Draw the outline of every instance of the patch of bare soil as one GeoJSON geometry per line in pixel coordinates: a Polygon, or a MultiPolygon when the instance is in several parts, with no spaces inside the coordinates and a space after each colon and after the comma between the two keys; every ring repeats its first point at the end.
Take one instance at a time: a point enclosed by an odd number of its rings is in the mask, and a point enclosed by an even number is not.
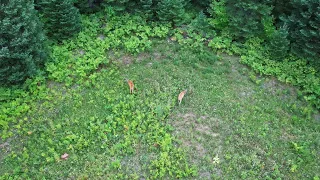
{"type": "Polygon", "coordinates": [[[270,79],[268,79],[263,83],[261,87],[270,93],[274,95],[276,95],[280,92],[282,99],[287,99],[289,97],[296,97],[297,95],[297,93],[295,89],[294,88],[279,81],[275,78],[274,77],[270,79]],[[287,94],[283,93],[285,90],[289,92],[287,94]],[[282,94],[281,92],[282,91],[282,94]]]}
{"type": "Polygon", "coordinates": [[[0,165],[2,161],[5,156],[6,155],[11,151],[10,144],[10,139],[5,142],[1,142],[1,137],[0,140],[0,165]]]}
{"type": "Polygon", "coordinates": [[[104,40],[105,38],[106,37],[102,34],[101,34],[97,37],[101,40],[104,40]]]}
{"type": "Polygon", "coordinates": [[[211,173],[207,171],[200,171],[199,174],[199,178],[202,179],[208,180],[211,179],[211,173]]]}
{"type": "Polygon", "coordinates": [[[133,63],[134,61],[134,60],[133,56],[127,55],[123,55],[125,56],[120,57],[118,60],[122,62],[124,65],[128,65],[133,63]]]}
{"type": "MultiPolygon", "coordinates": [[[[195,141],[193,140],[198,138],[202,139],[202,136],[210,136],[210,137],[214,142],[214,138],[218,138],[219,134],[213,130],[215,123],[207,124],[199,123],[196,119],[206,120],[210,117],[207,116],[198,116],[191,112],[184,114],[178,114],[175,121],[172,122],[172,124],[175,128],[175,130],[174,135],[178,137],[178,139],[182,142],[182,146],[186,147],[193,151],[199,157],[197,158],[202,158],[206,156],[208,153],[204,146],[205,145],[201,142],[195,141]],[[190,139],[187,137],[191,135],[195,137],[194,139],[190,139]]],[[[211,118],[210,118],[210,122],[211,120],[215,121],[215,119],[211,118]]]]}
{"type": "Polygon", "coordinates": [[[136,60],[137,62],[141,62],[151,57],[150,56],[148,53],[143,53],[145,52],[141,53],[137,56],[136,60]]]}

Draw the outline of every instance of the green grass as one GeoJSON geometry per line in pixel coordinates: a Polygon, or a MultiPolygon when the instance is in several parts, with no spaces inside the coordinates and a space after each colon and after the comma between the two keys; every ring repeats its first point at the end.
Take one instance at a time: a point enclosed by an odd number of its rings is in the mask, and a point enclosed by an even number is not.
{"type": "Polygon", "coordinates": [[[82,85],[67,86],[53,81],[46,82],[49,89],[47,100],[36,103],[30,108],[34,109],[18,120],[25,120],[24,125],[16,131],[15,135],[5,141],[1,140],[0,157],[0,173],[4,179],[11,177],[38,179],[42,178],[53,179],[131,179],[169,177],[173,178],[182,177],[193,179],[277,179],[310,179],[318,177],[320,171],[319,158],[320,140],[319,123],[312,115],[313,109],[297,97],[295,89],[269,78],[257,76],[246,67],[240,64],[237,57],[222,55],[218,57],[208,51],[205,55],[182,48],[178,45],[160,40],[153,50],[133,56],[121,53],[117,56],[110,56],[114,65],[93,73],[94,79],[89,79],[82,85]],[[136,87],[135,93],[131,96],[125,78],[133,80],[136,87]],[[177,103],[177,96],[184,88],[189,90],[179,107],[177,103]],[[70,157],[66,160],[61,160],[60,156],[67,152],[70,157]]]}

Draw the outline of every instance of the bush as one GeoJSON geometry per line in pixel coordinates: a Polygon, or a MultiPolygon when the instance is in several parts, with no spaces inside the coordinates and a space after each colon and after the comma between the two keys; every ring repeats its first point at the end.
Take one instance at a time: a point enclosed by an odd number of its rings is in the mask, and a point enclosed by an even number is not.
{"type": "Polygon", "coordinates": [[[5,85],[21,83],[28,77],[34,75],[37,71],[44,63],[46,58],[46,54],[44,44],[45,37],[42,30],[41,24],[34,9],[34,4],[27,0],[8,0],[6,1],[1,1],[0,8],[1,6],[0,15],[0,54],[0,84],[7,84],[5,85]]]}
{"type": "Polygon", "coordinates": [[[80,13],[93,13],[98,11],[102,8],[101,3],[104,1],[102,0],[75,0],[74,5],[76,7],[79,9],[80,13]]]}
{"type": "Polygon", "coordinates": [[[271,36],[267,46],[270,56],[273,60],[281,61],[285,59],[288,54],[289,49],[289,45],[290,43],[287,37],[288,37],[288,30],[284,27],[283,27],[278,30],[274,31],[274,32],[271,36]]]}
{"type": "Polygon", "coordinates": [[[54,39],[59,41],[70,38],[79,32],[80,32],[81,28],[81,22],[79,10],[74,7],[72,1],[70,0],[43,0],[42,4],[41,2],[41,6],[43,9],[43,13],[45,20],[45,26],[48,32],[47,31],[48,36],[54,39]]]}
{"type": "Polygon", "coordinates": [[[217,1],[218,0],[213,0],[211,6],[210,4],[210,8],[209,13],[211,14],[210,23],[213,27],[216,30],[220,32],[223,31],[227,31],[227,29],[229,25],[229,17],[227,13],[226,7],[225,3],[227,2],[225,0],[217,1]]]}
{"type": "Polygon", "coordinates": [[[158,3],[157,12],[158,17],[161,21],[165,21],[173,23],[175,25],[179,25],[183,23],[183,17],[185,13],[185,9],[186,1],[184,0],[163,0],[158,3]]]}
{"type": "Polygon", "coordinates": [[[293,7],[289,16],[282,17],[283,23],[288,25],[289,29],[289,37],[291,44],[291,51],[299,57],[308,59],[309,62],[315,65],[320,70],[320,62],[319,58],[320,54],[320,15],[319,10],[320,12],[320,6],[319,1],[311,0],[296,0],[291,2],[293,7]]]}
{"type": "Polygon", "coordinates": [[[265,34],[264,30],[263,19],[271,16],[272,7],[270,5],[270,0],[260,1],[255,1],[251,0],[246,2],[234,0],[226,0],[226,11],[229,17],[229,22],[228,24],[230,32],[234,37],[235,39],[240,40],[244,40],[252,37],[256,37],[265,38],[265,34]]]}
{"type": "Polygon", "coordinates": [[[208,19],[203,12],[202,10],[197,17],[191,22],[191,28],[195,31],[199,33],[203,36],[207,36],[207,35],[209,36],[215,33],[214,32],[213,30],[212,30],[210,25],[208,19]]]}

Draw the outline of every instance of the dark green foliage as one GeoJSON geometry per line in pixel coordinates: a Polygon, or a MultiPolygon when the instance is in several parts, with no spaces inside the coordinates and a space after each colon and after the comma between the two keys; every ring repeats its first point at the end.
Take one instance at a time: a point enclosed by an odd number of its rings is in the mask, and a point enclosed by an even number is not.
{"type": "Polygon", "coordinates": [[[42,10],[41,5],[43,4],[41,4],[43,0],[34,0],[34,5],[36,10],[41,11],[42,10]]]}
{"type": "Polygon", "coordinates": [[[210,5],[212,1],[213,0],[192,0],[192,4],[197,5],[195,6],[199,6],[205,10],[207,10],[207,7],[208,9],[210,5]]]}
{"type": "Polygon", "coordinates": [[[289,36],[291,43],[291,49],[294,54],[300,57],[308,59],[311,63],[315,64],[320,69],[320,61],[319,59],[320,53],[320,2],[317,0],[295,0],[291,2],[293,8],[291,14],[282,18],[283,22],[288,25],[289,29],[289,36]]]}
{"type": "Polygon", "coordinates": [[[225,3],[226,3],[226,0],[222,0],[218,1],[219,0],[213,0],[212,4],[210,6],[209,14],[210,12],[212,19],[211,17],[210,23],[213,27],[216,30],[220,32],[222,31],[226,31],[228,26],[229,20],[229,16],[228,16],[225,3]]]}
{"type": "Polygon", "coordinates": [[[48,36],[56,40],[60,41],[71,37],[80,32],[81,28],[81,22],[79,10],[73,6],[73,4],[71,0],[43,0],[42,5],[43,9],[43,13],[45,20],[45,28],[46,26],[48,36]]]}
{"type": "Polygon", "coordinates": [[[203,12],[202,10],[197,17],[191,22],[191,26],[193,29],[194,30],[199,33],[203,36],[209,35],[213,33],[214,32],[211,28],[210,30],[211,27],[208,21],[208,19],[203,12]]]}
{"type": "Polygon", "coordinates": [[[93,13],[98,11],[102,8],[101,3],[104,1],[102,0],[75,0],[74,5],[76,7],[79,9],[80,13],[93,13]]]}
{"type": "Polygon", "coordinates": [[[43,65],[46,58],[44,43],[45,37],[42,31],[41,23],[36,15],[36,11],[34,9],[34,4],[27,0],[9,0],[5,1],[1,1],[0,7],[0,59],[0,84],[7,84],[5,85],[22,83],[26,78],[35,74],[41,65],[43,65]]]}
{"type": "Polygon", "coordinates": [[[275,19],[275,23],[278,24],[280,23],[280,17],[284,15],[289,15],[291,12],[292,6],[290,2],[292,0],[273,0],[272,5],[274,7],[272,11],[272,15],[273,15],[275,19]]]}
{"type": "Polygon", "coordinates": [[[270,7],[270,0],[258,1],[254,0],[246,1],[230,0],[226,0],[226,10],[229,17],[229,24],[230,32],[236,39],[240,40],[255,36],[262,37],[264,36],[264,30],[263,19],[271,16],[272,7],[270,7]]]}
{"type": "Polygon", "coordinates": [[[172,22],[174,25],[178,25],[183,23],[183,17],[185,13],[185,9],[186,1],[184,0],[163,0],[158,3],[157,12],[158,18],[162,21],[172,22]]]}
{"type": "Polygon", "coordinates": [[[133,0],[130,1],[130,0],[105,0],[103,4],[106,6],[112,6],[115,11],[119,11],[130,10],[130,8],[129,8],[132,2],[134,4],[135,4],[133,0]]]}
{"type": "Polygon", "coordinates": [[[152,0],[138,0],[137,5],[136,12],[140,13],[148,17],[148,18],[152,18],[154,13],[154,5],[155,7],[154,2],[156,1],[152,0]]]}
{"type": "Polygon", "coordinates": [[[270,56],[273,60],[277,60],[280,61],[284,60],[287,55],[288,55],[289,47],[290,41],[289,43],[288,36],[288,30],[285,28],[283,27],[278,30],[274,31],[274,32],[271,36],[268,44],[268,48],[270,55],[270,56]]]}

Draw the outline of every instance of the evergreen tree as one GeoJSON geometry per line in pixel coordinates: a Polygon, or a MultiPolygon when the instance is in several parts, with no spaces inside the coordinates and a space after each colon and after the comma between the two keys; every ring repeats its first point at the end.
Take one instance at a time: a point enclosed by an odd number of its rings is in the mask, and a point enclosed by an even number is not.
{"type": "Polygon", "coordinates": [[[192,4],[196,5],[194,6],[200,6],[203,10],[204,8],[204,11],[208,10],[206,9],[209,8],[212,1],[213,0],[192,0],[192,4]]]}
{"type": "Polygon", "coordinates": [[[296,55],[300,57],[308,59],[320,69],[320,59],[319,61],[320,53],[320,4],[319,0],[292,0],[292,6],[291,15],[282,17],[282,19],[284,24],[287,24],[289,28],[289,36],[291,44],[291,51],[296,55]]]}
{"type": "Polygon", "coordinates": [[[212,31],[212,30],[207,17],[205,15],[203,11],[201,11],[197,17],[190,23],[192,24],[190,24],[194,31],[195,31],[201,34],[202,36],[213,35],[214,31],[212,31]]]}
{"type": "Polygon", "coordinates": [[[45,36],[43,35],[41,24],[37,16],[32,1],[28,0],[2,0],[0,4],[0,75],[0,84],[7,84],[5,85],[21,83],[28,77],[34,75],[37,71],[45,62],[46,56],[44,45],[45,36]]]}
{"type": "Polygon", "coordinates": [[[210,20],[209,24],[210,23],[217,32],[222,32],[222,31],[226,32],[228,31],[229,23],[229,17],[227,13],[226,6],[226,1],[228,0],[213,0],[209,10],[208,10],[211,16],[210,20]]]}
{"type": "Polygon", "coordinates": [[[281,61],[285,59],[285,58],[288,54],[289,49],[290,45],[289,46],[290,42],[288,39],[288,31],[286,27],[282,27],[278,30],[275,30],[271,36],[268,42],[267,48],[269,52],[270,56],[273,60],[281,61]]]}
{"type": "Polygon", "coordinates": [[[47,31],[48,36],[59,41],[69,38],[78,33],[81,29],[81,22],[79,10],[73,6],[73,2],[70,0],[42,0],[42,5],[44,18],[46,19],[45,24],[45,26],[48,32],[47,31]]]}
{"type": "Polygon", "coordinates": [[[278,23],[282,22],[280,21],[280,17],[286,15],[284,16],[290,15],[292,7],[292,4],[289,2],[292,0],[273,0],[272,2],[272,6],[274,7],[272,11],[272,15],[274,16],[276,25],[278,25],[278,27],[282,26],[278,23]]]}
{"type": "Polygon", "coordinates": [[[238,40],[244,39],[255,36],[264,38],[264,27],[263,22],[264,18],[271,16],[272,7],[270,5],[272,0],[262,0],[264,1],[252,0],[241,1],[235,0],[226,0],[226,10],[229,17],[229,26],[231,34],[238,40]]]}
{"type": "Polygon", "coordinates": [[[158,18],[162,21],[164,21],[173,22],[175,25],[180,24],[182,23],[183,17],[185,13],[185,9],[186,1],[184,0],[163,0],[158,2],[157,11],[158,18]]]}
{"type": "Polygon", "coordinates": [[[133,0],[129,1],[131,0],[105,0],[104,3],[104,4],[108,6],[112,6],[115,11],[122,11],[129,10],[130,12],[132,4],[136,4],[135,3],[133,0]]]}
{"type": "Polygon", "coordinates": [[[102,8],[101,3],[104,1],[102,0],[75,0],[74,5],[76,7],[79,9],[80,13],[93,13],[98,11],[102,8]]]}
{"type": "Polygon", "coordinates": [[[137,7],[136,12],[144,14],[146,17],[151,18],[153,17],[154,9],[154,2],[156,1],[152,0],[138,0],[137,5],[137,7]]]}

